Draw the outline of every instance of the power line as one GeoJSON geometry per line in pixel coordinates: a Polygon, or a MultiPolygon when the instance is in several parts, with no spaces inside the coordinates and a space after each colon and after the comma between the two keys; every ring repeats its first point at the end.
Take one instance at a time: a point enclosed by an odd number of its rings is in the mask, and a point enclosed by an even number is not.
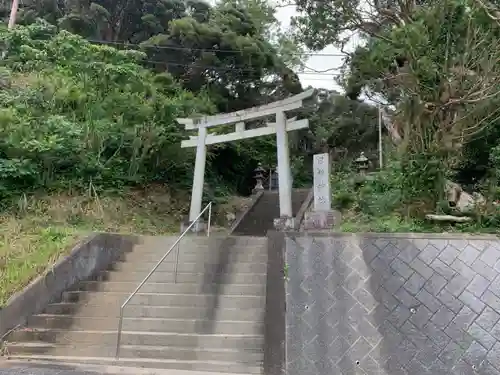
{"type": "Polygon", "coordinates": [[[333,83],[331,82],[337,83],[332,79],[334,78],[330,79],[310,78],[304,78],[300,80],[304,85],[304,83],[313,82],[324,82],[333,83]]]}
{"type": "Polygon", "coordinates": [[[330,71],[337,70],[341,70],[342,68],[342,66],[341,66],[330,68],[323,70],[319,70],[306,66],[305,67],[313,72],[318,73],[326,73],[330,71]]]}
{"type": "Polygon", "coordinates": [[[343,74],[341,73],[324,73],[306,72],[297,72],[299,73],[295,73],[300,76],[303,75],[320,76],[332,77],[343,76],[343,74]]]}
{"type": "MultiPolygon", "coordinates": [[[[228,53],[243,52],[243,50],[232,50],[213,48],[194,48],[178,46],[162,46],[143,44],[132,43],[124,41],[107,41],[87,39],[89,42],[94,43],[100,44],[119,45],[128,47],[151,48],[173,50],[197,51],[204,52],[224,52],[228,53]]],[[[315,56],[324,57],[346,57],[346,54],[322,53],[296,53],[291,56],[307,56],[311,57],[315,56]]]]}
{"type": "MultiPolygon", "coordinates": [[[[206,65],[195,65],[178,63],[170,62],[159,61],[147,60],[143,60],[143,62],[147,63],[163,65],[168,66],[176,66],[194,68],[206,69],[226,71],[230,71],[237,70],[243,72],[250,72],[248,73],[260,71],[256,69],[240,67],[236,66],[226,67],[221,67],[206,65]]],[[[298,72],[297,75],[303,75],[326,76],[341,76],[341,73],[330,73],[302,72],[298,72]]]]}

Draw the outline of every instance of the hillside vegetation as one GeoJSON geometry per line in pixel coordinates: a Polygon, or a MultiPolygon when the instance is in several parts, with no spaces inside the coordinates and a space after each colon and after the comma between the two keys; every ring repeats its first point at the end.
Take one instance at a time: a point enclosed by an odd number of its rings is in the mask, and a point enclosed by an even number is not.
{"type": "MultiPolygon", "coordinates": [[[[0,29],[0,42],[3,54],[0,63],[0,231],[0,303],[57,258],[69,244],[92,230],[143,233],[166,233],[178,230],[178,223],[187,212],[194,160],[194,149],[180,149],[180,142],[190,135],[174,120],[180,117],[236,111],[286,98],[303,91],[298,74],[337,82],[344,92],[317,90],[303,108],[289,115],[309,119],[310,127],[290,134],[291,164],[296,188],[312,183],[311,155],[329,151],[333,160],[334,206],[343,211],[345,231],[444,231],[497,232],[500,225],[500,115],[499,27],[494,4],[475,0],[446,0],[417,2],[377,3],[368,15],[358,0],[336,1],[298,0],[299,12],[290,30],[283,30],[276,18],[277,5],[264,0],[221,0],[212,5],[197,0],[128,0],[83,2],[23,1],[14,30],[0,29]],[[429,213],[458,214],[450,204],[444,187],[451,181],[458,183],[468,192],[480,192],[485,201],[465,214],[472,220],[465,224],[430,223],[425,217],[429,213]],[[331,44],[345,51],[346,29],[357,34],[364,43],[345,55],[342,67],[316,72],[305,63],[307,57],[331,44]],[[384,109],[384,168],[377,166],[379,106],[384,109]],[[353,161],[363,150],[372,162],[370,178],[359,178],[353,161]]],[[[204,203],[216,202],[219,223],[224,224],[224,207],[234,211],[232,197],[249,194],[254,184],[253,171],[260,161],[268,169],[276,166],[275,139],[271,136],[208,147],[204,203]]],[[[0,7],[0,17],[8,17],[8,6],[0,7]]],[[[249,127],[261,126],[263,121],[254,121],[249,127]]],[[[339,57],[324,55],[324,60],[339,57]]]]}
{"type": "MultiPolygon", "coordinates": [[[[0,36],[6,51],[0,70],[0,203],[1,207],[0,282],[0,304],[68,250],[73,242],[93,231],[109,231],[130,233],[161,234],[177,232],[179,224],[187,210],[194,158],[193,150],[181,150],[180,141],[187,135],[174,119],[200,113],[215,113],[218,105],[209,98],[208,88],[188,91],[170,72],[153,70],[143,64],[147,58],[143,52],[94,43],[41,20],[1,32],[0,36]]],[[[231,192],[237,193],[239,179],[233,177],[242,164],[221,164],[218,154],[224,150],[211,150],[207,164],[207,190],[205,198],[223,203],[231,192]]],[[[244,168],[246,163],[253,169],[257,160],[242,158],[244,168]]],[[[244,144],[228,152],[248,152],[244,144]]]]}
{"type": "Polygon", "coordinates": [[[351,184],[349,199],[342,198],[346,210],[364,225],[357,229],[368,228],[366,224],[380,222],[382,218],[388,219],[393,230],[404,228],[422,230],[434,227],[438,230],[497,231],[500,223],[499,219],[500,123],[500,47],[498,43],[500,28],[497,15],[500,10],[496,2],[473,0],[459,0],[376,2],[367,10],[363,3],[356,0],[339,1],[297,0],[300,13],[294,22],[303,42],[312,49],[319,50],[331,44],[341,47],[346,43],[346,29],[359,35],[363,41],[346,57],[342,82],[347,96],[352,99],[368,96],[388,112],[390,133],[393,143],[386,158],[384,171],[355,188],[351,184]],[[467,214],[472,220],[466,224],[424,225],[426,213],[457,214],[446,193],[451,181],[460,184],[467,193],[477,192],[483,196],[467,214]]]}
{"type": "MultiPolygon", "coordinates": [[[[193,4],[171,15],[169,29],[147,34],[130,45],[106,43],[108,39],[90,35],[43,13],[30,18],[36,11],[28,5],[20,10],[19,25],[12,30],[0,29],[0,38],[4,53],[0,66],[0,235],[0,304],[70,249],[72,244],[92,231],[156,234],[176,233],[188,207],[194,161],[194,150],[180,148],[180,142],[189,136],[174,119],[193,115],[240,109],[282,98],[300,91],[295,74],[286,66],[294,66],[300,59],[285,35],[275,30],[271,39],[267,33],[275,22],[272,10],[259,3],[222,4],[204,9],[205,15],[192,16],[193,4]],[[165,46],[175,42],[184,49],[175,54],[163,53],[165,46]],[[202,53],[199,49],[217,47],[224,52],[202,53]],[[138,44],[154,36],[145,47],[138,44]]],[[[225,224],[225,209],[233,212],[241,207],[230,196],[249,193],[254,184],[252,173],[258,162],[275,165],[275,143],[273,136],[209,148],[204,201],[216,201],[216,224],[225,224]]],[[[301,155],[294,155],[295,170],[300,171],[304,163],[301,155]]],[[[50,6],[39,9],[45,13],[50,6]]]]}

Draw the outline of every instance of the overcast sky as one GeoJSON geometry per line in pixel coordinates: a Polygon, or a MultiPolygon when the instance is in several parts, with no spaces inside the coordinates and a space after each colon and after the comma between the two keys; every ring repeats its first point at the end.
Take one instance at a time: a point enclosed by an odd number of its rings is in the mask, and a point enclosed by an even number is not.
{"type": "MultiPolygon", "coordinates": [[[[306,67],[307,74],[299,74],[299,76],[303,86],[306,87],[310,85],[318,88],[335,89],[340,91],[340,89],[334,80],[335,76],[330,73],[338,73],[334,70],[326,73],[311,74],[309,68],[319,71],[323,71],[329,69],[342,66],[342,57],[336,56],[324,56],[324,54],[340,54],[340,51],[332,46],[330,46],[320,52],[322,56],[311,56],[306,63],[307,69],[306,67]],[[329,73],[332,75],[327,75],[329,73]]],[[[292,17],[297,15],[296,7],[289,6],[288,7],[278,8],[277,18],[284,28],[288,28],[292,17]]]]}

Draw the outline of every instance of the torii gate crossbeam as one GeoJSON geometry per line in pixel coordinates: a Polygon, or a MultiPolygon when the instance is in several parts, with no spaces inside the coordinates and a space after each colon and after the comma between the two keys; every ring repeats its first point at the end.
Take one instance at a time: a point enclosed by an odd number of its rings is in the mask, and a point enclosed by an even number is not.
{"type": "Polygon", "coordinates": [[[276,134],[280,213],[281,218],[292,219],[291,176],[288,140],[288,132],[308,127],[308,120],[287,120],[285,112],[303,107],[303,100],[313,95],[314,90],[309,90],[299,94],[280,101],[265,105],[231,113],[193,118],[180,118],[176,120],[185,126],[186,130],[198,129],[198,135],[181,143],[181,148],[192,147],[197,147],[189,218],[191,222],[201,213],[206,159],[206,146],[212,144],[233,141],[267,135],[276,134]],[[245,121],[267,117],[276,115],[276,123],[269,123],[264,127],[253,129],[245,129],[245,121]],[[207,128],[222,125],[235,125],[235,130],[228,134],[208,134],[207,128]]]}

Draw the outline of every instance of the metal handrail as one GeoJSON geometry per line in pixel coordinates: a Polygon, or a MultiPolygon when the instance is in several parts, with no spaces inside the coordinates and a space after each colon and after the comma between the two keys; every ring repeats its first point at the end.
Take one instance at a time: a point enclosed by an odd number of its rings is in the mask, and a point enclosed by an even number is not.
{"type": "Polygon", "coordinates": [[[177,282],[177,268],[179,249],[179,244],[181,240],[208,209],[209,213],[208,215],[207,232],[207,237],[210,236],[210,231],[212,208],[212,202],[207,204],[207,205],[178,238],[161,259],[157,263],[149,273],[142,281],[134,291],[129,296],[121,306],[120,309],[118,329],[117,337],[116,352],[115,357],[118,361],[120,352],[120,346],[122,330],[124,309],[130,301],[137,293],[140,289],[148,280],[156,270],[177,245],[177,251],[174,281],[177,282]]]}

